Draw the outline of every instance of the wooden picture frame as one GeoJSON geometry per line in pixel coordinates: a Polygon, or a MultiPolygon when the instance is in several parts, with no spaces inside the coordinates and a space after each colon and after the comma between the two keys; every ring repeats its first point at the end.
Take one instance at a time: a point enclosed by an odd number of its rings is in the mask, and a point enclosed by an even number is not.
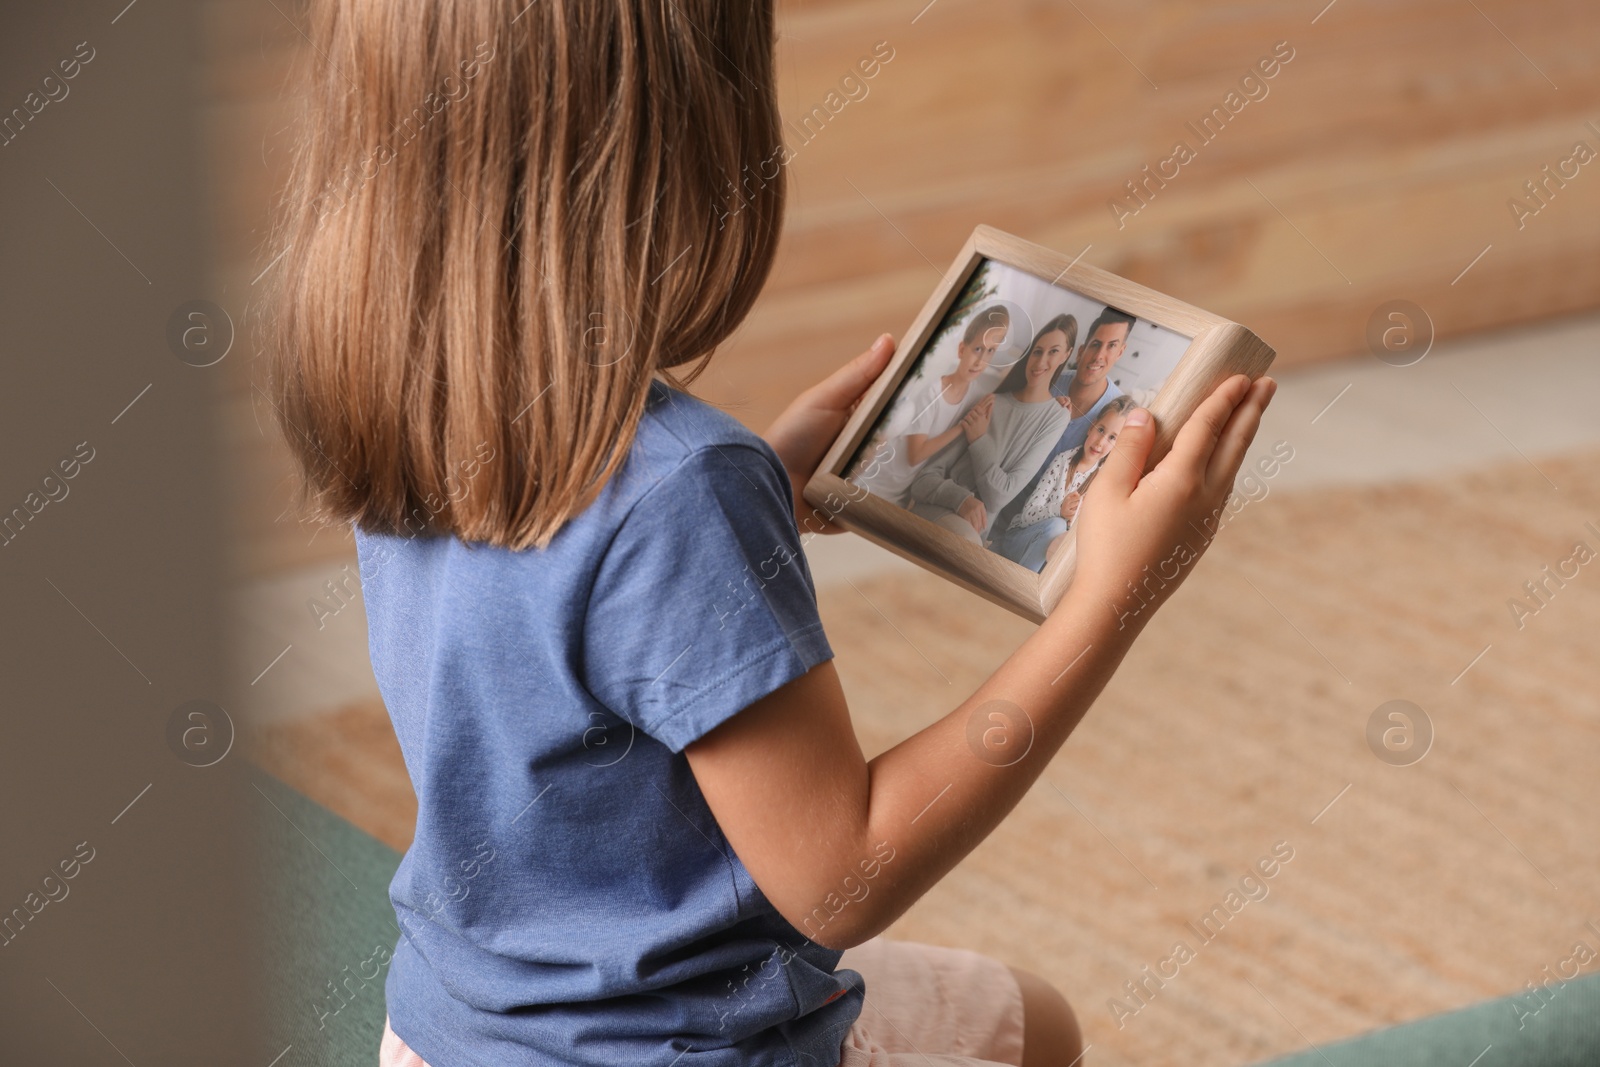
{"type": "MultiPolygon", "coordinates": [[[[1242,371],[1254,379],[1265,373],[1276,353],[1245,326],[988,226],[978,226],[909,329],[887,368],[866,394],[804,489],[805,499],[834,522],[1032,621],[1041,623],[1069,587],[1076,559],[1075,532],[1070,532],[1039,573],[846,479],[846,474],[901,393],[903,383],[934,342],[941,347],[959,321],[948,318],[956,302],[967,293],[968,306],[956,309],[959,314],[976,313],[967,287],[985,264],[1000,264],[1002,280],[1025,275],[1046,283],[1033,289],[1046,293],[1055,290],[1135,316],[1139,323],[1179,336],[1167,339],[1171,351],[1185,338],[1189,342],[1146,406],[1156,420],[1157,438],[1149,463],[1153,466],[1169,449],[1178,429],[1219,382],[1242,371]]],[[[939,460],[942,449],[913,470],[939,460]]],[[[929,381],[926,368],[917,368],[924,385],[929,381]]],[[[965,444],[959,438],[944,448],[965,444]]]]}

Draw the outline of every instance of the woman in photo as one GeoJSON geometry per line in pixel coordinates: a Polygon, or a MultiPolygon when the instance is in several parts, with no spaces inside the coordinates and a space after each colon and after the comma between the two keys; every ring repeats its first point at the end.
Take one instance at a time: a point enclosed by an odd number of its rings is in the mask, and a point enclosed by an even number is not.
{"type": "Polygon", "coordinates": [[[907,490],[922,463],[963,434],[958,421],[980,400],[975,382],[986,371],[999,347],[1004,344],[1010,325],[1010,313],[1003,304],[994,304],[973,315],[958,345],[957,366],[948,374],[932,377],[909,390],[897,402],[876,449],[859,463],[849,480],[872,493],[903,507],[907,490]]]}
{"type": "Polygon", "coordinates": [[[976,403],[959,424],[963,434],[930,459],[913,480],[909,490],[910,510],[974,542],[985,545],[991,520],[1031,480],[1070,421],[1071,412],[1056,401],[1050,390],[1075,347],[1078,331],[1076,318],[1064,313],[1048,321],[1031,342],[1027,356],[1015,364],[994,394],[976,403]]]}
{"type": "Polygon", "coordinates": [[[1094,421],[1083,444],[1071,452],[1062,453],[1047,468],[1020,511],[994,540],[992,550],[1038,573],[1055,554],[1073,522],[1089,481],[1112,449],[1133,405],[1132,397],[1120,395],[1105,404],[1094,421]]]}

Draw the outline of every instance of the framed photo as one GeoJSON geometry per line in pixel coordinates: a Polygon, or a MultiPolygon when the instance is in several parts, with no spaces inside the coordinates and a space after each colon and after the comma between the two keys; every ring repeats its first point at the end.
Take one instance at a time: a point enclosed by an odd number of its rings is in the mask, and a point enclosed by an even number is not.
{"type": "Polygon", "coordinates": [[[1150,409],[1158,429],[1151,465],[1168,451],[1178,429],[1219,382],[1240,372],[1259,378],[1274,359],[1275,352],[1244,326],[993,228],[979,226],[913,324],[887,369],[867,394],[807,485],[804,497],[831,520],[1033,621],[1042,621],[1065,593],[1075,565],[1075,523],[1086,491],[1132,406],[1150,409]]]}

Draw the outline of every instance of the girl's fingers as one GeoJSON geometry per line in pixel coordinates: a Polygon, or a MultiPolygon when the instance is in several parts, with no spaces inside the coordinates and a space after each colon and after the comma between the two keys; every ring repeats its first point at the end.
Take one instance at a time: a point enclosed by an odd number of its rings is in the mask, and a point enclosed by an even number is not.
{"type": "Polygon", "coordinates": [[[1253,384],[1243,401],[1235,408],[1223,430],[1206,471],[1207,484],[1231,486],[1247,451],[1259,427],[1263,413],[1276,389],[1276,380],[1264,377],[1253,384]]]}
{"type": "Polygon", "coordinates": [[[869,349],[845,364],[811,389],[811,399],[815,405],[828,410],[846,410],[858,400],[878,377],[895,349],[894,339],[887,333],[880,336],[869,349]]]}
{"type": "Polygon", "coordinates": [[[1179,430],[1170,453],[1160,464],[1163,469],[1174,470],[1182,469],[1192,473],[1197,479],[1205,476],[1210,461],[1223,430],[1236,408],[1250,389],[1251,381],[1245,374],[1237,374],[1217,386],[1179,430]]]}

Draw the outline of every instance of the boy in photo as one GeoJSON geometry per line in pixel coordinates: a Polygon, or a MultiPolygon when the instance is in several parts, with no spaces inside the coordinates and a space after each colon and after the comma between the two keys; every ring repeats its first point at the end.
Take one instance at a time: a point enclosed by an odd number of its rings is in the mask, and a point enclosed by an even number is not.
{"type": "Polygon", "coordinates": [[[860,461],[849,481],[880,497],[904,507],[906,493],[918,469],[933,455],[961,435],[960,419],[981,399],[975,384],[1005,341],[1010,325],[1010,313],[1004,305],[994,304],[973,315],[958,345],[957,366],[948,374],[931,378],[911,389],[899,399],[874,452],[860,461]]]}

